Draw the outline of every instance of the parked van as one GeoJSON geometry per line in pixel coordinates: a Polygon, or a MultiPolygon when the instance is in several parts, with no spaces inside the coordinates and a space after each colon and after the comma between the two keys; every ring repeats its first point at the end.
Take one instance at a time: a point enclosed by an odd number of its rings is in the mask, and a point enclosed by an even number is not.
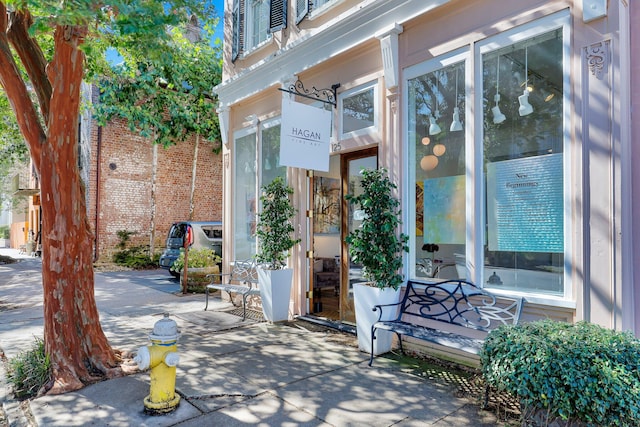
{"type": "MultiPolygon", "coordinates": [[[[222,256],[222,222],[205,222],[181,221],[173,224],[170,228],[166,242],[166,248],[160,258],[159,264],[161,268],[170,269],[176,259],[179,257],[180,249],[184,247],[184,240],[186,236],[187,227],[191,225],[193,232],[193,243],[190,249],[195,249],[208,248],[213,250],[217,255],[222,256]]],[[[172,275],[177,276],[178,274],[169,270],[172,275]]]]}

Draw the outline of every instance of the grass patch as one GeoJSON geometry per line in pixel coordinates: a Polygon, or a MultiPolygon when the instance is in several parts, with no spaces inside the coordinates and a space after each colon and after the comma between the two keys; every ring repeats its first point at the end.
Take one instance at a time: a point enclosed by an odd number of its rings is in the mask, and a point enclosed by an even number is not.
{"type": "Polygon", "coordinates": [[[39,391],[51,378],[51,363],[48,355],[45,354],[44,345],[44,341],[36,337],[31,349],[23,352],[8,361],[8,367],[7,380],[13,387],[13,392],[16,398],[21,399],[26,399],[37,396],[39,391]]]}

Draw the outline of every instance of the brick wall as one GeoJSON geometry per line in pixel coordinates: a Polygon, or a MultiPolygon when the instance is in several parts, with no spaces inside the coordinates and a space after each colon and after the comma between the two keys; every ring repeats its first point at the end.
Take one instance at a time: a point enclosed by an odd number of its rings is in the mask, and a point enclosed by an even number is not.
{"type": "MultiPolygon", "coordinates": [[[[97,256],[100,261],[109,261],[118,242],[117,230],[125,230],[136,233],[131,237],[130,245],[149,245],[152,226],[152,193],[153,145],[150,140],[130,132],[124,120],[115,120],[100,129],[93,123],[91,134],[91,160],[88,197],[89,219],[92,229],[96,230],[97,256]]],[[[196,135],[170,148],[157,147],[155,234],[154,244],[156,251],[163,250],[167,233],[172,223],[176,221],[189,219],[189,203],[196,135]]],[[[222,220],[222,164],[221,155],[212,153],[212,145],[200,137],[197,164],[193,221],[222,220]]]]}

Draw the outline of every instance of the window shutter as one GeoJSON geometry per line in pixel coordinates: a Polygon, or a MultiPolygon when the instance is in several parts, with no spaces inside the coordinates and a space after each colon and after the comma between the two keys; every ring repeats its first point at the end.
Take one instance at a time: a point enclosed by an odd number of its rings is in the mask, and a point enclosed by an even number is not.
{"type": "Polygon", "coordinates": [[[309,1],[307,0],[296,0],[296,25],[300,23],[305,16],[306,16],[309,10],[309,1]]]}
{"type": "Polygon", "coordinates": [[[271,0],[270,3],[269,30],[269,32],[274,32],[287,27],[287,0],[271,0]]]}
{"type": "Polygon", "coordinates": [[[242,0],[234,0],[233,4],[232,17],[232,24],[233,28],[232,39],[232,62],[237,59],[241,51],[242,17],[240,4],[242,0]]]}

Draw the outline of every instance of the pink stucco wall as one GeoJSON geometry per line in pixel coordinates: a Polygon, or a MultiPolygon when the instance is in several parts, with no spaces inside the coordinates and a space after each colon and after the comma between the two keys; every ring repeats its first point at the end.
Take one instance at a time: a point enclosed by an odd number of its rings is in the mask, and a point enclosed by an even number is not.
{"type": "MultiPolygon", "coordinates": [[[[637,24],[640,20],[640,4],[636,1],[629,1],[630,14],[629,18],[630,26],[630,54],[631,95],[630,99],[631,105],[631,123],[632,163],[637,165],[640,161],[640,147],[638,146],[640,134],[640,29],[637,24]]],[[[640,168],[632,168],[632,184],[633,204],[632,206],[634,222],[633,227],[633,265],[637,266],[640,265],[640,218],[637,214],[640,210],[640,168]]],[[[635,307],[640,307],[640,268],[635,268],[633,276],[635,287],[635,307]]],[[[640,332],[640,314],[636,312],[635,321],[635,330],[640,332]]]]}

